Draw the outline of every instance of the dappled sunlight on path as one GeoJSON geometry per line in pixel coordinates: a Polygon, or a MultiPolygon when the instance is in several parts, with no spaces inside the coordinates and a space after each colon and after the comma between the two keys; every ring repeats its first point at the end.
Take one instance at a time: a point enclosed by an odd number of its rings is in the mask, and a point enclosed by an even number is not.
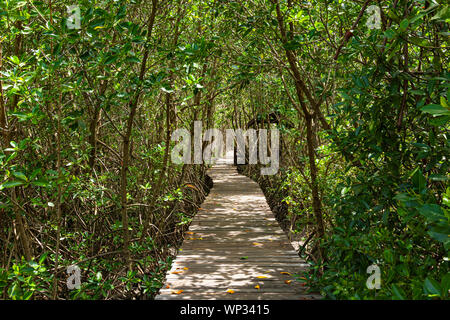
{"type": "Polygon", "coordinates": [[[307,264],[299,258],[275,219],[258,184],[246,177],[237,173],[236,168],[223,159],[219,159],[215,165],[208,172],[214,182],[214,186],[198,213],[193,220],[180,251],[167,275],[166,282],[155,299],[161,300],[172,299],[249,299],[253,300],[276,299],[318,299],[320,295],[307,293],[301,282],[295,280],[295,275],[307,270],[307,264]]]}

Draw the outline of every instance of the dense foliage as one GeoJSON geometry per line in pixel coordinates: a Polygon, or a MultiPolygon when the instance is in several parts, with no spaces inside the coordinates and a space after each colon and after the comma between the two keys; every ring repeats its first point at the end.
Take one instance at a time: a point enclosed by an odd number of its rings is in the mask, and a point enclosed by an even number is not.
{"type": "Polygon", "coordinates": [[[448,253],[450,248],[449,123],[450,118],[449,53],[449,6],[445,1],[409,0],[369,1],[317,0],[308,1],[280,0],[141,1],[137,0],[72,1],[64,0],[9,0],[0,2],[0,129],[2,134],[0,160],[0,286],[3,298],[16,299],[62,298],[85,299],[146,298],[156,294],[184,231],[209,188],[204,165],[178,165],[170,162],[171,133],[178,128],[193,130],[194,120],[202,120],[205,128],[246,128],[250,122],[259,127],[278,126],[282,137],[282,163],[278,175],[258,177],[267,194],[276,194],[292,237],[300,240],[302,253],[311,264],[311,272],[306,275],[309,285],[331,299],[448,299],[450,284],[448,253]],[[70,291],[66,287],[66,267],[75,263],[83,270],[82,288],[70,291]],[[371,291],[366,287],[367,267],[375,263],[381,268],[381,289],[371,291]],[[380,7],[381,28],[368,29],[369,5],[380,7]],[[80,11],[80,28],[71,28],[73,22],[66,6],[77,4],[80,11]]]}

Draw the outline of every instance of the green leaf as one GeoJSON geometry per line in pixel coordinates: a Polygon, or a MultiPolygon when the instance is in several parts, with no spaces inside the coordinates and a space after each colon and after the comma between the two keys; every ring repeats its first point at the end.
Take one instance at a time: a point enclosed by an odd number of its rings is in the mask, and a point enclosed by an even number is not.
{"type": "Polygon", "coordinates": [[[428,231],[428,234],[434,239],[440,242],[445,243],[450,241],[450,238],[448,234],[445,234],[432,231],[428,231]]]}
{"type": "Polygon", "coordinates": [[[440,296],[441,290],[440,284],[435,280],[432,278],[427,277],[425,280],[424,285],[424,291],[428,294],[434,296],[440,296]]]}
{"type": "Polygon", "coordinates": [[[404,291],[399,287],[395,284],[392,284],[392,293],[394,297],[395,298],[400,300],[404,300],[406,299],[406,295],[404,291]]]}
{"type": "Polygon", "coordinates": [[[118,55],[116,54],[114,55],[108,55],[104,62],[105,65],[108,65],[113,63],[118,59],[118,55]]]}
{"type": "Polygon", "coordinates": [[[29,300],[32,296],[33,295],[33,291],[30,291],[26,292],[23,296],[23,300],[29,300]]]}
{"type": "Polygon", "coordinates": [[[400,24],[399,31],[402,32],[406,31],[406,29],[407,29],[409,25],[409,21],[408,19],[404,19],[400,24]]]}
{"type": "Polygon", "coordinates": [[[426,204],[418,208],[419,213],[426,218],[431,221],[436,222],[443,220],[447,220],[443,212],[442,211],[441,207],[435,204],[426,204]]]}
{"type": "Polygon", "coordinates": [[[0,186],[0,190],[8,188],[16,187],[17,186],[23,185],[24,183],[23,181],[19,181],[15,180],[17,181],[8,181],[4,183],[1,185],[0,186]]]}
{"type": "Polygon", "coordinates": [[[443,107],[447,109],[449,109],[450,108],[446,99],[442,96],[440,98],[440,102],[443,107]]]}
{"type": "Polygon", "coordinates": [[[141,60],[136,57],[130,57],[132,56],[128,57],[124,60],[126,60],[126,62],[135,63],[139,63],[140,61],[141,60]]]}
{"type": "Polygon", "coordinates": [[[414,200],[415,198],[410,196],[409,194],[405,193],[402,193],[398,194],[393,198],[401,202],[404,202],[414,200]]]}
{"type": "Polygon", "coordinates": [[[393,39],[396,35],[395,31],[391,29],[387,29],[384,33],[385,37],[390,40],[391,39],[393,39]]]}
{"type": "Polygon", "coordinates": [[[17,178],[21,180],[27,181],[27,178],[24,173],[16,171],[12,172],[12,174],[17,178]]]}
{"type": "Polygon", "coordinates": [[[446,5],[439,11],[438,12],[436,15],[431,18],[431,20],[438,20],[445,21],[449,19],[450,19],[450,9],[449,5],[446,5]]]}
{"type": "Polygon", "coordinates": [[[383,254],[386,261],[387,262],[392,264],[396,261],[395,260],[394,256],[391,250],[387,249],[385,250],[384,250],[383,254]]]}
{"type": "Polygon", "coordinates": [[[449,178],[443,175],[435,174],[433,174],[429,176],[430,180],[435,181],[448,181],[449,179],[449,178]]]}
{"type": "Polygon", "coordinates": [[[18,57],[16,56],[11,56],[10,58],[9,56],[9,60],[15,64],[18,65],[20,64],[20,61],[18,57]]]}
{"type": "Polygon", "coordinates": [[[301,44],[299,42],[292,40],[287,42],[282,46],[287,50],[296,50],[300,48],[301,46],[301,44]]]}
{"type": "Polygon", "coordinates": [[[425,113],[431,114],[435,116],[450,115],[450,110],[447,109],[440,105],[436,104],[430,104],[421,108],[421,111],[425,113]]]}
{"type": "Polygon", "coordinates": [[[414,186],[416,188],[420,191],[419,192],[425,189],[427,184],[426,178],[423,175],[420,169],[418,168],[413,171],[413,173],[411,179],[414,186]]]}
{"type": "Polygon", "coordinates": [[[44,253],[44,255],[43,253],[39,259],[39,264],[42,264],[44,262],[47,257],[49,253],[47,252],[44,253]]]}
{"type": "Polygon", "coordinates": [[[32,185],[40,187],[48,187],[49,185],[49,183],[44,181],[35,181],[30,183],[32,184],[32,185]]]}
{"type": "Polygon", "coordinates": [[[449,291],[450,289],[450,273],[448,273],[444,275],[441,281],[441,286],[442,288],[444,293],[449,291]]]}

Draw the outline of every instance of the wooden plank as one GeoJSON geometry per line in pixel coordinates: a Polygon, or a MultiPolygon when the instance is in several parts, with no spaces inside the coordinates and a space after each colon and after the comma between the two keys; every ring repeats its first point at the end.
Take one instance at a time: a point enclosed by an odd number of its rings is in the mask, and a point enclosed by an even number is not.
{"type": "Polygon", "coordinates": [[[271,211],[259,186],[247,177],[238,174],[235,168],[228,165],[215,165],[209,173],[215,185],[192,222],[181,249],[166,276],[166,281],[156,299],[160,300],[181,299],[247,299],[252,300],[281,299],[307,300],[320,298],[320,295],[309,293],[302,283],[296,280],[295,275],[300,275],[307,271],[309,265],[300,258],[279,226],[271,211]],[[227,293],[227,289],[235,290],[233,294],[227,293]]]}
{"type": "Polygon", "coordinates": [[[230,294],[226,292],[220,293],[205,293],[199,292],[191,293],[187,293],[182,292],[181,294],[165,294],[157,296],[155,300],[310,300],[321,299],[320,295],[314,294],[301,294],[303,295],[295,294],[267,293],[262,293],[258,292],[254,293],[242,293],[238,292],[233,294],[230,294]]]}
{"type": "Polygon", "coordinates": [[[284,282],[270,281],[253,281],[245,280],[235,281],[232,283],[225,282],[221,280],[215,279],[200,280],[194,281],[189,279],[183,280],[167,281],[166,286],[161,289],[160,293],[169,293],[166,291],[181,290],[195,292],[199,290],[214,292],[225,291],[230,288],[236,291],[243,292],[257,293],[258,292],[270,292],[271,289],[276,290],[273,292],[306,292],[308,288],[305,288],[300,282],[292,282],[288,284],[284,282]],[[259,288],[255,288],[258,284],[259,288]]]}

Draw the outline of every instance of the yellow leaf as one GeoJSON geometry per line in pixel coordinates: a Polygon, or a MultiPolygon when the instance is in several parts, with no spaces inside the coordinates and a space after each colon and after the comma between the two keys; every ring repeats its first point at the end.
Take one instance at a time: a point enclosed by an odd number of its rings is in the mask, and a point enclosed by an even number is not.
{"type": "Polygon", "coordinates": [[[258,276],[256,277],[260,279],[269,278],[267,276],[258,276]]]}
{"type": "Polygon", "coordinates": [[[287,284],[289,284],[293,281],[291,280],[286,280],[284,282],[287,284]]]}
{"type": "Polygon", "coordinates": [[[182,271],[174,271],[170,273],[174,274],[180,274],[184,272],[182,271]]]}
{"type": "Polygon", "coordinates": [[[198,191],[198,188],[195,186],[191,184],[186,184],[187,187],[194,189],[198,191]]]}
{"type": "Polygon", "coordinates": [[[166,285],[166,288],[170,288],[170,285],[166,285]]]}
{"type": "Polygon", "coordinates": [[[188,270],[189,268],[188,267],[184,267],[183,270],[188,270]]]}
{"type": "Polygon", "coordinates": [[[280,274],[287,275],[292,275],[288,272],[280,272],[280,274]]]}
{"type": "Polygon", "coordinates": [[[228,289],[226,292],[230,294],[236,293],[235,292],[235,291],[231,289],[228,289]]]}
{"type": "Polygon", "coordinates": [[[186,232],[186,234],[193,235],[195,233],[193,232],[186,232]]]}
{"type": "Polygon", "coordinates": [[[257,285],[253,288],[258,289],[260,289],[260,287],[261,286],[257,285]]]}
{"type": "Polygon", "coordinates": [[[253,245],[256,246],[262,246],[263,244],[262,243],[254,242],[253,241],[253,245]]]}
{"type": "Polygon", "coordinates": [[[183,290],[180,290],[176,291],[172,291],[172,294],[180,294],[184,291],[183,290]]]}

